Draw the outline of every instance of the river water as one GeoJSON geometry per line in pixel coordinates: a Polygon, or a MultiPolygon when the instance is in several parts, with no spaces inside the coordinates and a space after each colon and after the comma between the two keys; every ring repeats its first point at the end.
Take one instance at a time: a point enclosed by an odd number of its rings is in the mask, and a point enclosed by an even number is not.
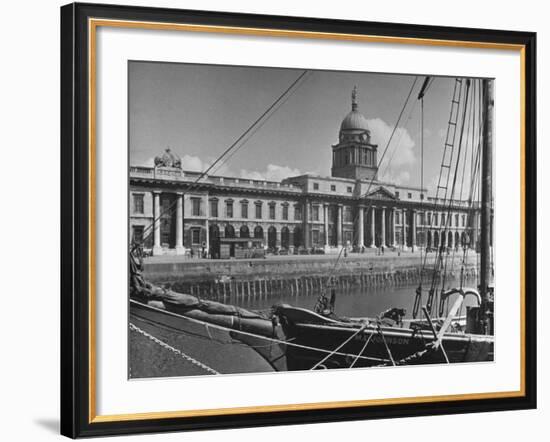
{"type": "MultiPolygon", "coordinates": [[[[358,287],[347,289],[340,288],[336,290],[335,314],[343,316],[356,317],[368,316],[372,317],[377,315],[383,311],[394,307],[406,309],[406,318],[412,317],[412,310],[418,283],[405,285],[382,287],[358,287]]],[[[260,298],[247,298],[233,301],[243,308],[260,310],[267,309],[277,303],[284,303],[303,308],[313,309],[318,297],[317,293],[309,294],[299,293],[294,295],[288,294],[283,294],[264,296],[260,298]]],[[[459,287],[459,279],[449,279],[446,283],[446,288],[459,287]]],[[[475,305],[475,299],[467,296],[461,312],[465,312],[464,307],[475,305]]],[[[429,284],[424,283],[422,305],[426,303],[429,284]]],[[[465,282],[465,287],[476,287],[475,278],[465,282]]],[[[454,302],[455,296],[450,296],[449,305],[454,302]]]]}

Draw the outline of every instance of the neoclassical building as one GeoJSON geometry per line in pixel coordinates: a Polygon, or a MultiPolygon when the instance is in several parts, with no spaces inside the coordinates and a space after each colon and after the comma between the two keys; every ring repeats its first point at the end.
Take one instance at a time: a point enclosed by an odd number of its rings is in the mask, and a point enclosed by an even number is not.
{"type": "Polygon", "coordinates": [[[478,207],[469,205],[466,201],[454,201],[451,206],[427,195],[426,189],[373,180],[376,173],[378,146],[371,142],[371,134],[366,119],[359,111],[354,88],[351,110],[342,121],[337,144],[332,146],[332,165],[330,178],[308,174],[290,177],[278,182],[209,175],[183,170],[180,158],[168,149],[156,158],[154,167],[131,166],[129,175],[130,193],[130,230],[133,240],[140,242],[155,255],[207,251],[211,257],[220,257],[220,249],[225,243],[231,257],[235,255],[235,247],[259,247],[277,250],[322,248],[327,252],[347,246],[358,251],[381,246],[413,251],[419,247],[475,247],[478,235],[478,207]]]}

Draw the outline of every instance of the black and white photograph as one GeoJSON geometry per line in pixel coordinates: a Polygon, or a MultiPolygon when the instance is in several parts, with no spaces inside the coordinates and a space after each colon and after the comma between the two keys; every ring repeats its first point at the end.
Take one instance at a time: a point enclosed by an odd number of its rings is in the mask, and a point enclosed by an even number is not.
{"type": "Polygon", "coordinates": [[[129,165],[128,215],[130,252],[129,379],[140,378],[387,367],[427,364],[486,363],[493,361],[494,331],[493,192],[493,79],[214,65],[128,61],[129,165]]]}

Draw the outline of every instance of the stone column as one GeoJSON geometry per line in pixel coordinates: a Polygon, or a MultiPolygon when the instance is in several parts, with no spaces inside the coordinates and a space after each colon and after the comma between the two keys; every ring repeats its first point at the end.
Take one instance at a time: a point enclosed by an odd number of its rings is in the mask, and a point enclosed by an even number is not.
{"type": "Polygon", "coordinates": [[[304,207],[303,214],[304,221],[303,222],[304,227],[303,229],[304,239],[303,237],[304,243],[304,248],[311,248],[311,237],[310,208],[310,203],[307,199],[302,207],[304,207]]]}
{"type": "Polygon", "coordinates": [[[358,208],[358,223],[357,227],[358,231],[358,244],[356,244],[360,247],[364,246],[364,206],[360,205],[358,208]]]}
{"type": "Polygon", "coordinates": [[[369,247],[371,248],[375,248],[376,247],[375,240],[375,206],[372,206],[371,209],[371,243],[369,247]]]}
{"type": "Polygon", "coordinates": [[[471,246],[474,250],[477,249],[478,238],[478,234],[479,220],[478,218],[479,214],[477,210],[472,212],[471,219],[471,246]]]}
{"type": "Polygon", "coordinates": [[[417,214],[416,210],[412,210],[412,214],[411,227],[412,231],[411,236],[411,249],[414,253],[416,246],[416,220],[417,214]]]}
{"type": "Polygon", "coordinates": [[[402,245],[404,250],[408,248],[408,240],[407,221],[407,211],[406,209],[402,209],[402,245]]]}
{"type": "Polygon", "coordinates": [[[381,210],[381,247],[387,247],[386,236],[386,228],[385,211],[386,207],[382,207],[381,210]]]}
{"type": "Polygon", "coordinates": [[[324,244],[325,248],[328,248],[329,246],[328,224],[328,205],[324,203],[323,210],[324,230],[324,244]]]}
{"type": "Polygon", "coordinates": [[[185,253],[185,249],[183,243],[183,194],[180,192],[177,193],[176,212],[176,243],[175,248],[176,250],[176,254],[180,255],[185,253]]]}
{"type": "Polygon", "coordinates": [[[398,245],[396,241],[396,232],[395,217],[396,209],[394,206],[391,210],[391,241],[392,247],[397,247],[398,245]]]}
{"type": "Polygon", "coordinates": [[[208,255],[210,252],[210,238],[209,233],[210,235],[209,229],[210,207],[208,196],[207,194],[205,197],[205,230],[206,228],[205,235],[205,250],[208,255]]]}
{"type": "Polygon", "coordinates": [[[342,217],[343,205],[339,204],[338,203],[337,222],[337,244],[340,248],[342,245],[342,217]]]}
{"type": "Polygon", "coordinates": [[[160,225],[161,221],[160,216],[160,191],[153,191],[154,205],[154,209],[153,216],[154,228],[154,233],[153,255],[162,255],[161,239],[160,232],[160,225]]]}

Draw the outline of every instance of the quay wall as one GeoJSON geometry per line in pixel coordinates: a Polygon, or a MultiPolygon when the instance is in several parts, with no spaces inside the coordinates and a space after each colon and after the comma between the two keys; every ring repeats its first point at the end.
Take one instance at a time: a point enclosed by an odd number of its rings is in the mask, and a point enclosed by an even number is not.
{"type": "MultiPolygon", "coordinates": [[[[434,256],[428,255],[426,268],[421,272],[420,254],[396,255],[389,255],[375,256],[349,255],[336,263],[335,257],[319,256],[299,256],[244,260],[193,260],[156,262],[152,260],[144,261],[144,274],[149,281],[183,293],[188,293],[210,299],[223,300],[227,297],[249,297],[264,296],[285,292],[293,294],[304,293],[313,293],[326,286],[328,276],[331,275],[335,286],[341,288],[364,287],[375,287],[410,284],[422,280],[427,282],[432,280],[434,256]]],[[[449,259],[447,266],[447,278],[458,277],[461,272],[462,256],[455,256],[454,260],[449,259]]],[[[464,271],[467,278],[477,277],[476,259],[475,254],[467,257],[464,271]]]]}

